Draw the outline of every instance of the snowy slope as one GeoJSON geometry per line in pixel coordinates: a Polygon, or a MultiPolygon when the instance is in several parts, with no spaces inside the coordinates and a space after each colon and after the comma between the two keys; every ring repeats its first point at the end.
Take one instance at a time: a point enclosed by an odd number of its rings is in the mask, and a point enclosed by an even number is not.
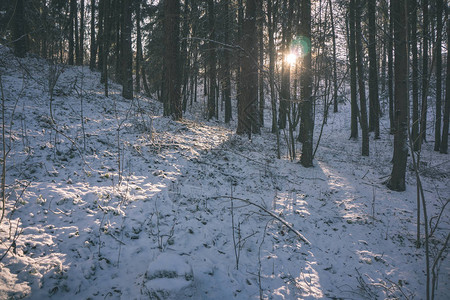
{"type": "MultiPolygon", "coordinates": [[[[111,84],[109,98],[104,97],[98,73],[92,73],[85,67],[52,67],[43,60],[31,57],[18,60],[4,46],[0,50],[0,67],[6,107],[6,144],[10,151],[7,160],[7,213],[0,227],[0,298],[59,299],[258,299],[321,299],[425,298],[425,248],[415,249],[416,221],[416,189],[413,171],[409,168],[407,192],[390,192],[382,183],[390,174],[393,138],[384,127],[381,140],[371,140],[371,157],[360,157],[360,141],[349,141],[349,106],[343,106],[340,113],[330,114],[315,160],[315,167],[307,169],[285,157],[277,160],[275,138],[267,127],[251,140],[234,134],[234,125],[203,121],[200,98],[181,123],[161,117],[161,104],[140,94],[133,102],[121,98],[119,85],[111,84]],[[62,70],[55,88],[51,119],[48,76],[62,70]],[[268,212],[287,222],[311,243],[306,243],[268,212]]],[[[431,143],[425,144],[422,156],[422,176],[429,216],[436,216],[450,196],[448,156],[434,152],[431,143]]],[[[439,262],[437,299],[445,299],[450,289],[450,264],[447,258],[439,262]]],[[[432,240],[433,257],[450,227],[447,206],[432,240]]],[[[318,110],[316,128],[321,121],[321,114],[318,110]]]]}

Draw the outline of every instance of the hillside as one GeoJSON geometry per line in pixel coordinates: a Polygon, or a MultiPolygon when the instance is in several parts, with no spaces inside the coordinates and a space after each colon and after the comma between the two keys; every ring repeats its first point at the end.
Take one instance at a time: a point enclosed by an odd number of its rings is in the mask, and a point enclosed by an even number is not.
{"type": "MultiPolygon", "coordinates": [[[[236,123],[226,126],[220,121],[205,122],[203,116],[204,99],[198,99],[179,123],[162,116],[162,104],[141,94],[131,101],[121,98],[119,85],[111,83],[109,97],[104,96],[99,74],[84,67],[52,66],[35,56],[17,60],[7,48],[0,46],[0,71],[5,103],[5,146],[9,153],[6,160],[6,215],[0,226],[0,299],[175,299],[354,299],[397,298],[422,299],[425,294],[425,249],[415,247],[416,227],[416,180],[410,165],[407,175],[407,190],[401,193],[388,190],[383,184],[390,174],[393,138],[384,125],[380,140],[371,140],[370,157],[360,157],[360,141],[349,140],[349,104],[341,105],[339,113],[330,114],[312,168],[305,168],[295,161],[289,161],[282,131],[282,159],[276,159],[276,139],[267,126],[251,140],[235,134],[236,123]],[[49,79],[51,74],[56,83],[50,105],[49,79]]],[[[423,146],[421,172],[429,218],[437,216],[450,197],[449,156],[434,152],[430,143],[423,146]]],[[[436,299],[445,299],[450,289],[448,249],[437,263],[438,277],[436,299]]],[[[431,241],[432,257],[436,256],[450,228],[450,216],[448,206],[442,213],[431,241]]],[[[322,118],[321,105],[317,105],[315,143],[318,137],[322,118]]],[[[383,116],[382,124],[388,124],[387,116],[383,116]]],[[[271,121],[268,108],[266,125],[271,121]]]]}

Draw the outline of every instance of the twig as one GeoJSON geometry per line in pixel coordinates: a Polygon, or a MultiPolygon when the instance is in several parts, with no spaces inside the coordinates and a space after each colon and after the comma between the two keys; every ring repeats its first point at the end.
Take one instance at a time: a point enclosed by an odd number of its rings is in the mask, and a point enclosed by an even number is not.
{"type": "Polygon", "coordinates": [[[2,116],[2,151],[3,155],[2,158],[2,164],[1,187],[1,191],[2,211],[0,220],[0,224],[2,222],[5,214],[6,208],[6,194],[5,196],[6,190],[6,158],[7,156],[6,147],[5,118],[5,101],[3,87],[2,78],[0,74],[0,82],[1,94],[2,106],[1,110],[2,116]]]}
{"type": "Polygon", "coordinates": [[[254,206],[262,210],[274,218],[279,221],[295,234],[304,242],[309,245],[311,245],[311,244],[299,231],[294,228],[285,220],[281,218],[274,213],[268,210],[262,206],[251,201],[247,199],[238,198],[229,196],[216,196],[218,197],[213,197],[213,199],[228,198],[230,198],[244,202],[254,206]]]}
{"type": "MultiPolygon", "coordinates": [[[[13,240],[11,244],[6,251],[2,256],[0,259],[1,262],[3,259],[7,254],[10,250],[12,248],[16,249],[16,242],[19,237],[23,231],[22,229],[19,233],[19,218],[17,221],[16,232],[15,232],[13,240]]],[[[15,252],[15,251],[16,250],[12,251],[15,252]]]]}

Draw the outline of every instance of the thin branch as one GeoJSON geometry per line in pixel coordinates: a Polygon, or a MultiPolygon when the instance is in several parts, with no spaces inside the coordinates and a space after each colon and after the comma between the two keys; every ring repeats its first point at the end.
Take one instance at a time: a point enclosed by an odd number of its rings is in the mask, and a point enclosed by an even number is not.
{"type": "Polygon", "coordinates": [[[295,234],[304,242],[309,245],[311,245],[311,243],[297,230],[285,220],[278,216],[276,214],[260,205],[253,202],[247,199],[238,198],[230,196],[216,196],[218,197],[213,197],[213,199],[227,198],[241,201],[254,206],[262,210],[274,218],[279,221],[295,234]]]}

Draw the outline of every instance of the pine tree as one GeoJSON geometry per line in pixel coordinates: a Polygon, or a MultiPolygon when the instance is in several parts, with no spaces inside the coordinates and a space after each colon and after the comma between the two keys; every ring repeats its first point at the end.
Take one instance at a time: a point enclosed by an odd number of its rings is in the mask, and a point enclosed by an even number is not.
{"type": "Polygon", "coordinates": [[[302,107],[302,119],[304,134],[304,138],[302,146],[302,152],[300,160],[301,164],[305,167],[309,167],[313,166],[313,131],[314,125],[312,91],[312,82],[311,59],[312,58],[311,51],[311,0],[301,0],[301,13],[300,36],[304,37],[310,44],[301,52],[306,53],[303,58],[300,82],[302,99],[303,104],[302,107]]]}
{"type": "Polygon", "coordinates": [[[349,50],[350,72],[351,101],[351,131],[350,138],[354,139],[358,139],[358,115],[359,111],[357,101],[357,75],[356,52],[356,37],[355,20],[356,16],[355,5],[355,0],[350,0],[349,5],[349,41],[348,46],[349,50]]]}
{"type": "Polygon", "coordinates": [[[27,23],[25,18],[24,5],[24,0],[16,0],[13,18],[13,36],[14,54],[18,57],[25,57],[28,50],[28,36],[25,32],[26,25],[27,23]]]}
{"type": "Polygon", "coordinates": [[[164,59],[164,85],[162,90],[164,106],[164,116],[172,116],[174,120],[178,120],[182,118],[182,107],[180,89],[180,78],[181,70],[179,60],[179,53],[180,49],[179,44],[180,0],[164,0],[164,48],[165,52],[164,59]]]}
{"type": "Polygon", "coordinates": [[[408,114],[408,66],[407,43],[407,29],[406,4],[405,0],[399,0],[393,2],[392,11],[394,22],[394,38],[395,60],[394,64],[395,68],[395,88],[394,92],[396,112],[396,131],[394,137],[394,145],[393,166],[391,175],[387,183],[388,188],[397,191],[403,191],[406,189],[405,180],[406,168],[408,151],[407,142],[408,114]]]}
{"type": "Polygon", "coordinates": [[[123,22],[121,46],[122,58],[122,64],[121,68],[122,74],[122,96],[127,99],[133,99],[133,87],[132,64],[132,43],[131,38],[132,24],[131,11],[132,13],[131,0],[122,0],[122,10],[123,22]]]}

